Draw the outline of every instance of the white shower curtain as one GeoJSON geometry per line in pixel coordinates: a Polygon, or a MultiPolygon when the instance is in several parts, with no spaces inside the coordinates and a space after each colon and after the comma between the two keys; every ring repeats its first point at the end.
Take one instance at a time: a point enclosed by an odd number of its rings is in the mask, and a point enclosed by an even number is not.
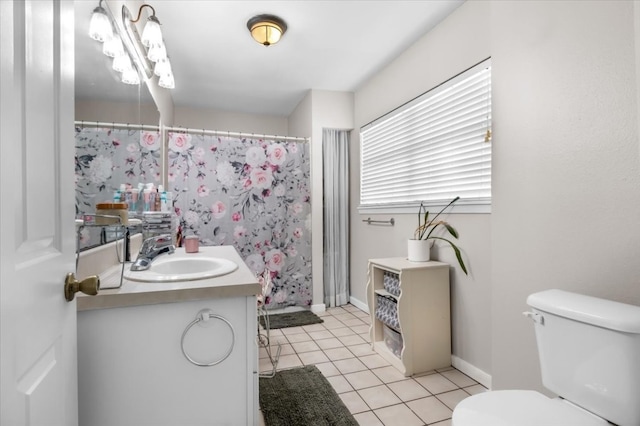
{"type": "Polygon", "coordinates": [[[339,306],[349,303],[349,175],[348,169],[349,159],[349,130],[323,129],[323,134],[324,218],[323,230],[324,248],[324,302],[326,307],[339,306]]]}

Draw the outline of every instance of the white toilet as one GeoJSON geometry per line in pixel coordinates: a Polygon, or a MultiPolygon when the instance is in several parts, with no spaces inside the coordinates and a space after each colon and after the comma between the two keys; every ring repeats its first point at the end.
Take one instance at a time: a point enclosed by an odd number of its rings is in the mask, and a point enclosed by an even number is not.
{"type": "Polygon", "coordinates": [[[491,391],[475,395],[465,399],[456,406],[452,418],[452,426],[603,426],[611,423],[621,426],[640,426],[640,307],[558,290],[549,290],[529,295],[526,303],[534,309],[524,314],[534,320],[543,385],[560,397],[549,398],[538,392],[525,390],[491,391]]]}

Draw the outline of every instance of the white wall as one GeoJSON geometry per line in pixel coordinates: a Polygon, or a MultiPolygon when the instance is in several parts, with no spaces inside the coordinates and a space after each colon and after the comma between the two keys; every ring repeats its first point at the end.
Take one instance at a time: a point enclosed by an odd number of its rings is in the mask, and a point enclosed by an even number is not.
{"type": "MultiPolygon", "coordinates": [[[[634,19],[635,41],[635,48],[636,70],[636,97],[637,101],[636,104],[638,109],[640,110],[640,1],[636,0],[634,3],[634,19]]],[[[640,113],[638,116],[638,131],[640,135],[640,113]]],[[[638,148],[640,153],[640,136],[638,139],[638,148]]]]}
{"type": "Polygon", "coordinates": [[[142,104],[132,103],[113,102],[75,99],[75,120],[80,121],[105,122],[129,124],[141,124],[158,126],[160,122],[160,116],[155,104],[149,103],[142,104]]]}
{"type": "Polygon", "coordinates": [[[263,115],[235,112],[231,112],[213,109],[208,109],[194,108],[182,106],[175,106],[174,111],[174,126],[181,127],[212,130],[235,132],[252,133],[263,135],[292,136],[298,136],[288,134],[288,117],[272,115],[263,115]]]}
{"type": "Polygon", "coordinates": [[[305,137],[311,137],[312,131],[312,93],[310,89],[303,99],[298,104],[292,113],[290,114],[288,122],[288,129],[290,134],[305,137]]]}
{"type": "MultiPolygon", "coordinates": [[[[447,19],[360,88],[355,95],[356,127],[362,126],[485,57],[493,57],[493,202],[491,215],[450,215],[461,235],[460,244],[470,262],[471,277],[464,277],[456,268],[452,279],[453,353],[462,360],[492,375],[492,388],[529,388],[542,390],[533,327],[520,313],[527,309],[525,298],[535,291],[556,287],[640,305],[640,153],[638,100],[640,40],[639,3],[628,1],[467,2],[447,19]]],[[[365,300],[367,258],[406,255],[404,239],[412,234],[414,218],[397,215],[395,228],[365,226],[355,208],[358,202],[358,144],[352,146],[352,294],[360,300],[365,300]]],[[[455,264],[450,252],[443,248],[438,255],[439,259],[455,264]]],[[[373,218],[387,219],[390,215],[373,218]]]]}
{"type": "Polygon", "coordinates": [[[640,305],[640,171],[637,93],[639,85],[635,72],[637,50],[634,50],[634,4],[629,1],[600,1],[510,2],[496,1],[491,4],[491,41],[493,62],[494,137],[493,154],[492,275],[493,381],[495,388],[541,388],[533,326],[520,313],[527,309],[525,299],[530,293],[549,288],[559,288],[640,305]]]}
{"type": "MultiPolygon", "coordinates": [[[[426,35],[380,72],[364,84],[355,94],[355,123],[358,128],[432,88],[458,73],[490,56],[490,44],[488,26],[490,3],[473,1],[465,3],[436,28],[426,35]]],[[[459,247],[463,250],[470,276],[465,276],[457,266],[451,269],[452,321],[453,353],[462,360],[487,374],[491,374],[491,230],[489,214],[452,214],[448,218],[460,233],[459,247]]],[[[351,296],[366,305],[367,258],[406,256],[407,239],[412,238],[417,222],[415,214],[374,215],[358,213],[360,159],[358,131],[354,131],[352,139],[351,166],[351,296]],[[367,225],[361,221],[368,218],[384,220],[394,217],[396,223],[395,227],[367,225]]],[[[453,251],[443,246],[433,252],[435,259],[457,265],[453,251]]]]}
{"type": "Polygon", "coordinates": [[[323,301],[323,215],[322,132],[322,128],[347,129],[352,129],[354,125],[353,113],[354,109],[353,93],[316,90],[311,90],[299,104],[290,116],[290,131],[295,131],[301,136],[301,132],[310,132],[305,136],[310,136],[311,149],[312,207],[312,245],[313,309],[322,309],[323,301]]]}
{"type": "MultiPolygon", "coordinates": [[[[182,107],[174,107],[175,126],[199,129],[252,133],[259,135],[267,135],[288,136],[288,117],[270,116],[213,110],[182,107]]],[[[75,120],[155,125],[159,125],[160,116],[156,106],[152,104],[139,104],[76,99],[75,106],[75,120]]]]}

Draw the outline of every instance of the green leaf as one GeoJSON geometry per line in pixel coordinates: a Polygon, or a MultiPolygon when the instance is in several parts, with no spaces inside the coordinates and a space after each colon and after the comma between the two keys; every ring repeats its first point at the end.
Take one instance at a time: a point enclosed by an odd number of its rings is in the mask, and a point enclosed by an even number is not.
{"type": "Polygon", "coordinates": [[[461,253],[457,246],[454,243],[447,239],[440,237],[431,237],[434,239],[442,240],[448,243],[453,249],[459,264],[459,265],[465,274],[466,275],[468,275],[468,273],[465,265],[462,258],[461,253]]]}
{"type": "Polygon", "coordinates": [[[444,223],[444,225],[450,234],[456,238],[457,240],[459,236],[457,232],[452,226],[447,223],[444,223]]]}

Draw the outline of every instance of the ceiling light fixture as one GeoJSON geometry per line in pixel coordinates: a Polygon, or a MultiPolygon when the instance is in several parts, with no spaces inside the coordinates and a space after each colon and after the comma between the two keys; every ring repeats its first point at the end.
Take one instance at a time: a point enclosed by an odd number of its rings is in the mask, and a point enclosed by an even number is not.
{"type": "Polygon", "coordinates": [[[247,23],[247,26],[252,36],[257,42],[266,46],[269,46],[278,42],[287,30],[287,25],[282,19],[274,15],[267,14],[263,14],[252,17],[247,23]]]}

